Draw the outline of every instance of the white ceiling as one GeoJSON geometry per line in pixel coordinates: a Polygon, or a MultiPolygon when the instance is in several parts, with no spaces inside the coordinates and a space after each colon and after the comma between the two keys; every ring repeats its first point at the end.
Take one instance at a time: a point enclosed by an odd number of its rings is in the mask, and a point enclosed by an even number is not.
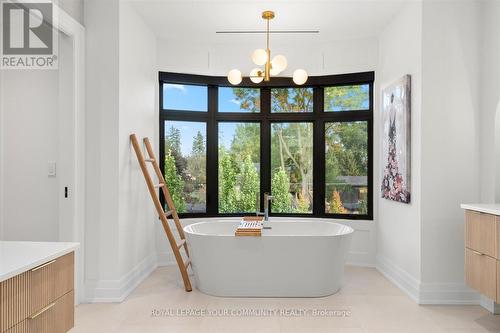
{"type": "Polygon", "coordinates": [[[271,29],[294,29],[321,30],[319,35],[274,35],[270,38],[279,38],[280,42],[299,43],[323,43],[331,41],[372,37],[377,36],[386,25],[409,0],[337,0],[325,1],[311,0],[295,1],[275,0],[271,1],[245,0],[218,1],[200,0],[196,1],[184,0],[129,0],[136,10],[159,38],[173,41],[193,43],[211,44],[240,42],[245,43],[265,40],[263,35],[223,35],[214,33],[219,30],[260,30],[265,28],[264,22],[261,18],[261,11],[266,10],[272,10],[276,12],[276,17],[271,23],[271,29]]]}

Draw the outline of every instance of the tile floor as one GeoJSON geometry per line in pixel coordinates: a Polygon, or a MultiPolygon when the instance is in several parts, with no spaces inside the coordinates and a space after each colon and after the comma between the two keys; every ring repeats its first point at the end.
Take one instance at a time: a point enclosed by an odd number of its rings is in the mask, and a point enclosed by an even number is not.
{"type": "Polygon", "coordinates": [[[394,333],[407,332],[444,333],[459,332],[463,333],[500,332],[500,315],[496,316],[492,315],[480,306],[420,306],[415,303],[373,268],[353,267],[346,267],[346,284],[340,292],[329,297],[308,299],[222,298],[205,295],[195,289],[189,293],[184,292],[179,275],[174,267],[164,267],[158,269],[149,277],[121,304],[86,304],[78,306],[76,310],[75,327],[71,332],[127,333],[132,332],[144,333],[195,332],[305,332],[394,333]],[[283,315],[245,317],[229,316],[197,316],[195,311],[208,310],[216,311],[232,311],[234,315],[246,310],[281,309],[283,315]],[[344,311],[347,316],[313,316],[314,310],[333,310],[344,311]],[[192,311],[192,316],[175,316],[177,310],[192,311]],[[307,311],[305,316],[292,316],[302,310],[307,311]],[[284,310],[290,311],[284,317],[284,310]]]}

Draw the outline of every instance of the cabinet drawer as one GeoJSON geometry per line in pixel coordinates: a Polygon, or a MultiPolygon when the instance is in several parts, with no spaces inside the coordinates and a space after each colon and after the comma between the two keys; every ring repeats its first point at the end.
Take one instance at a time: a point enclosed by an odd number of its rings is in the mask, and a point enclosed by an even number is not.
{"type": "Polygon", "coordinates": [[[466,213],[465,238],[466,246],[468,248],[490,256],[495,258],[497,249],[496,238],[497,238],[496,221],[496,216],[468,210],[466,213]]]}
{"type": "Polygon", "coordinates": [[[29,296],[30,276],[29,272],[25,272],[25,273],[18,275],[0,283],[0,332],[3,332],[13,327],[25,319],[31,312],[29,300],[29,296]]]}
{"type": "Polygon", "coordinates": [[[489,298],[495,300],[497,296],[497,260],[493,258],[470,249],[466,249],[465,256],[465,272],[466,282],[468,286],[478,291],[489,298]]]}
{"type": "Polygon", "coordinates": [[[21,322],[2,333],[67,333],[74,325],[74,291],[71,291],[57,300],[21,322]]]}
{"type": "Polygon", "coordinates": [[[33,333],[67,333],[74,325],[74,291],[71,291],[54,302],[48,305],[34,314],[26,320],[28,323],[28,332],[33,333]]]}
{"type": "Polygon", "coordinates": [[[72,252],[35,268],[30,271],[30,314],[36,313],[38,311],[70,291],[74,289],[74,253],[72,252]]]}
{"type": "Polygon", "coordinates": [[[4,332],[5,333],[32,333],[29,331],[28,320],[25,320],[20,323],[4,332]]]}

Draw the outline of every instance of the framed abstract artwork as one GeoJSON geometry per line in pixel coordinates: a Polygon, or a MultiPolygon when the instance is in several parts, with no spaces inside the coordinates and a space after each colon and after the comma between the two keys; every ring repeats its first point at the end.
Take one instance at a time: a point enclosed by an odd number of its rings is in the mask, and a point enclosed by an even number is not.
{"type": "Polygon", "coordinates": [[[404,203],[410,203],[411,193],[411,78],[409,74],[386,87],[382,90],[381,111],[381,141],[382,146],[381,163],[382,176],[381,185],[381,196],[386,199],[404,203]]]}

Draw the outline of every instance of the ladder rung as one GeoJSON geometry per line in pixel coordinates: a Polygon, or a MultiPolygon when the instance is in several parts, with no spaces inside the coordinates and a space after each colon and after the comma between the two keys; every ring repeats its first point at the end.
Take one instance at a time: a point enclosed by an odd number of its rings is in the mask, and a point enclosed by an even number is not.
{"type": "Polygon", "coordinates": [[[185,268],[187,269],[190,264],[191,264],[191,260],[190,259],[186,259],[188,260],[184,263],[185,268]]]}
{"type": "Polygon", "coordinates": [[[156,161],[155,159],[151,158],[149,159],[145,159],[145,162],[151,162],[152,163],[156,161]]]}
{"type": "Polygon", "coordinates": [[[179,244],[177,244],[177,248],[180,249],[186,242],[185,238],[184,240],[183,238],[179,244]]]}
{"type": "Polygon", "coordinates": [[[172,215],[174,212],[174,210],[170,210],[166,212],[165,211],[165,216],[168,217],[172,216],[172,215]]]}
{"type": "Polygon", "coordinates": [[[165,186],[165,184],[163,183],[158,184],[154,185],[155,188],[160,188],[165,186]]]}

